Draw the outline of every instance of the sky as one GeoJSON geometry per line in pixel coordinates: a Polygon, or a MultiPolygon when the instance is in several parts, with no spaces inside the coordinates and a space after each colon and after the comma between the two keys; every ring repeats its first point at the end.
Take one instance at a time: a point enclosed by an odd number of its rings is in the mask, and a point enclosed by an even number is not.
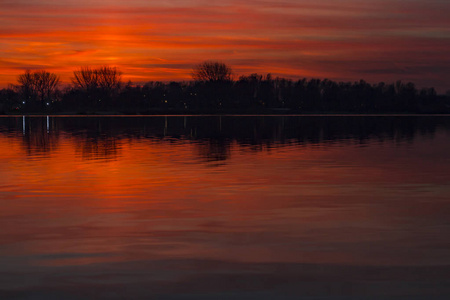
{"type": "Polygon", "coordinates": [[[217,60],[230,64],[236,77],[253,73],[267,74],[294,79],[305,78],[326,78],[339,81],[356,81],[362,79],[372,83],[382,81],[390,83],[399,80],[415,82],[418,87],[436,87],[440,93],[450,90],[450,0],[331,0],[314,1],[300,0],[283,0],[277,1],[255,0],[240,1],[236,0],[172,0],[162,1],[140,0],[0,0],[0,88],[16,82],[17,76],[26,70],[44,69],[60,75],[63,82],[69,83],[73,71],[83,66],[116,66],[122,71],[124,80],[139,83],[150,81],[190,80],[192,67],[206,60],[217,60]]]}

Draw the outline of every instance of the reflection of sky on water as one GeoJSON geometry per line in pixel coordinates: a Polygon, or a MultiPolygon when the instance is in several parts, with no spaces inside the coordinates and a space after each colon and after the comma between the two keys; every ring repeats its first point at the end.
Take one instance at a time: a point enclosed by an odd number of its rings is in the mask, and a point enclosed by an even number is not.
{"type": "Polygon", "coordinates": [[[164,117],[145,119],[124,118],[119,120],[100,118],[49,118],[49,134],[45,118],[30,118],[25,136],[22,132],[22,118],[1,118],[0,151],[0,229],[0,296],[24,299],[31,295],[48,299],[66,297],[93,299],[97,297],[144,299],[149,295],[159,298],[248,297],[269,299],[281,294],[293,299],[305,294],[316,297],[355,299],[366,297],[393,299],[397,295],[419,299],[425,295],[449,296],[449,222],[449,127],[447,119],[384,120],[384,126],[377,121],[345,120],[340,119],[300,121],[292,118],[223,119],[221,129],[213,128],[211,119],[192,118],[184,125],[183,118],[169,119],[166,131],[164,117]]]}

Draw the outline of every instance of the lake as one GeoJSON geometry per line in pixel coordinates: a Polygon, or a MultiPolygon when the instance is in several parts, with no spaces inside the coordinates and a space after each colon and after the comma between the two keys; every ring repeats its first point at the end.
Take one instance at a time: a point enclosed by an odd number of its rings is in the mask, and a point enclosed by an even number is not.
{"type": "Polygon", "coordinates": [[[215,116],[89,117],[0,117],[0,299],[450,299],[450,117],[442,116],[215,116]]]}

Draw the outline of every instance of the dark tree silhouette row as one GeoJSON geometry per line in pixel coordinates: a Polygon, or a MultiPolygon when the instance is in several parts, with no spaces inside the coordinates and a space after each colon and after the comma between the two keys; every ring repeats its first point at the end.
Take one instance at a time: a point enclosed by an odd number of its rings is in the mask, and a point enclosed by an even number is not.
{"type": "Polygon", "coordinates": [[[287,112],[291,113],[326,112],[384,113],[388,112],[399,113],[450,113],[450,93],[438,96],[434,88],[417,89],[413,83],[404,83],[400,81],[389,84],[384,83],[370,84],[362,80],[355,82],[337,82],[326,79],[302,79],[297,81],[266,75],[253,74],[233,80],[232,69],[225,64],[218,62],[204,62],[192,70],[193,82],[149,82],[143,85],[135,85],[130,82],[123,84],[121,77],[121,72],[114,67],[105,66],[97,69],[85,67],[74,72],[71,86],[61,87],[58,75],[44,71],[26,72],[18,77],[18,83],[0,91],[0,112],[6,113],[39,112],[62,112],[85,113],[107,112],[130,113],[197,113],[212,112],[248,113],[287,112]]]}

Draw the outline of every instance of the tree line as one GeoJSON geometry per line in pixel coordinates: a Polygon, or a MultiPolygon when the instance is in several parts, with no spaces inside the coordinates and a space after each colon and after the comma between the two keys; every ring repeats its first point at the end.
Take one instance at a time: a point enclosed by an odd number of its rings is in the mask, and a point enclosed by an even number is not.
{"type": "Polygon", "coordinates": [[[101,112],[136,113],[184,113],[207,112],[256,113],[279,112],[302,113],[315,112],[384,113],[388,112],[397,113],[450,113],[450,94],[438,95],[434,88],[417,89],[414,84],[401,82],[369,84],[363,80],[355,82],[337,82],[326,79],[308,79],[294,80],[258,74],[252,74],[234,79],[231,67],[223,63],[206,61],[192,69],[192,82],[167,82],[152,81],[142,85],[136,85],[131,82],[123,83],[122,74],[116,67],[105,66],[97,68],[83,67],[73,72],[70,85],[62,86],[58,75],[43,70],[26,72],[18,76],[17,84],[12,84],[8,88],[0,90],[0,112],[7,113],[50,112],[94,113],[101,112]]]}

